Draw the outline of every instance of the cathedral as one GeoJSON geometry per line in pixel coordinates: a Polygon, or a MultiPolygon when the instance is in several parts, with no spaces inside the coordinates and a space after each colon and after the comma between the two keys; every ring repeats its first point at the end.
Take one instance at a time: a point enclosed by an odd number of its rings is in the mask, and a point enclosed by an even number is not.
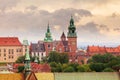
{"type": "Polygon", "coordinates": [[[74,24],[74,20],[72,16],[71,17],[68,28],[67,37],[64,32],[62,34],[60,38],[62,39],[58,41],[54,40],[53,40],[51,31],[50,30],[49,23],[47,27],[47,33],[46,31],[44,41],[38,41],[38,43],[31,43],[30,48],[31,57],[32,56],[38,56],[41,61],[42,57],[48,56],[49,52],[52,51],[56,51],[61,53],[65,52],[68,53],[69,57],[69,61],[71,62],[71,61],[75,60],[75,58],[77,47],[77,37],[76,28],[74,24]]]}

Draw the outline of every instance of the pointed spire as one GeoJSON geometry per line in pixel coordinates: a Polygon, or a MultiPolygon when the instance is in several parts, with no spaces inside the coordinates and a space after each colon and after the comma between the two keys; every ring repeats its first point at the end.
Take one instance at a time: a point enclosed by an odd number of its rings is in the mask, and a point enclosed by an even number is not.
{"type": "Polygon", "coordinates": [[[48,21],[47,33],[48,32],[50,32],[49,23],[48,21]]]}
{"type": "Polygon", "coordinates": [[[48,22],[47,31],[45,35],[44,41],[47,42],[52,42],[53,41],[50,30],[49,24],[48,22]]]}
{"type": "Polygon", "coordinates": [[[64,41],[66,41],[66,37],[64,33],[64,31],[61,36],[61,40],[64,41]]]}
{"type": "Polygon", "coordinates": [[[64,33],[64,31],[61,36],[61,38],[66,38],[66,37],[64,33]]]}
{"type": "Polygon", "coordinates": [[[67,37],[77,37],[76,30],[76,28],[74,24],[74,20],[72,16],[71,15],[70,23],[68,29],[68,33],[67,37]]]}
{"type": "Polygon", "coordinates": [[[74,25],[74,23],[73,16],[71,14],[70,25],[74,25]]]}

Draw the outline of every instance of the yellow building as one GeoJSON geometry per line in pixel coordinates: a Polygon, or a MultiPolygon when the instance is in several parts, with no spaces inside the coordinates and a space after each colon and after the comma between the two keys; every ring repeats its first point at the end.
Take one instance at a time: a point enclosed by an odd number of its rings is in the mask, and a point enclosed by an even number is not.
{"type": "Polygon", "coordinates": [[[28,44],[26,40],[23,41],[23,44],[21,44],[21,43],[17,37],[0,37],[0,62],[7,62],[7,63],[11,62],[15,62],[19,56],[23,56],[24,55],[27,48],[29,48],[28,44]]]}

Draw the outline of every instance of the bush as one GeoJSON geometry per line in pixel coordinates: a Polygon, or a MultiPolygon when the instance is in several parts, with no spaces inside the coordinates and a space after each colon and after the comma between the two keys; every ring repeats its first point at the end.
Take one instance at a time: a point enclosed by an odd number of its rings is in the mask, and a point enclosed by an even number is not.
{"type": "Polygon", "coordinates": [[[115,71],[111,68],[106,68],[102,71],[105,72],[113,72],[115,71]]]}
{"type": "Polygon", "coordinates": [[[68,67],[62,71],[66,72],[74,72],[74,68],[70,66],[68,67]]]}

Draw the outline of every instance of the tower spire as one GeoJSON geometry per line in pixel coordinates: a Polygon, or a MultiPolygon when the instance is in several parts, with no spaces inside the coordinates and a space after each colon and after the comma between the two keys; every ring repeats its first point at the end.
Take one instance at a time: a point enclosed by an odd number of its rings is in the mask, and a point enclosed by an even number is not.
{"type": "Polygon", "coordinates": [[[68,29],[68,33],[67,37],[77,37],[76,32],[76,28],[74,24],[74,20],[72,14],[71,16],[70,23],[68,29]]]}
{"type": "Polygon", "coordinates": [[[30,74],[31,70],[30,59],[29,53],[29,49],[28,48],[25,54],[25,77],[26,77],[30,74]]]}
{"type": "Polygon", "coordinates": [[[47,31],[45,35],[44,41],[47,42],[52,42],[53,41],[50,30],[49,23],[48,21],[47,31]]]}

